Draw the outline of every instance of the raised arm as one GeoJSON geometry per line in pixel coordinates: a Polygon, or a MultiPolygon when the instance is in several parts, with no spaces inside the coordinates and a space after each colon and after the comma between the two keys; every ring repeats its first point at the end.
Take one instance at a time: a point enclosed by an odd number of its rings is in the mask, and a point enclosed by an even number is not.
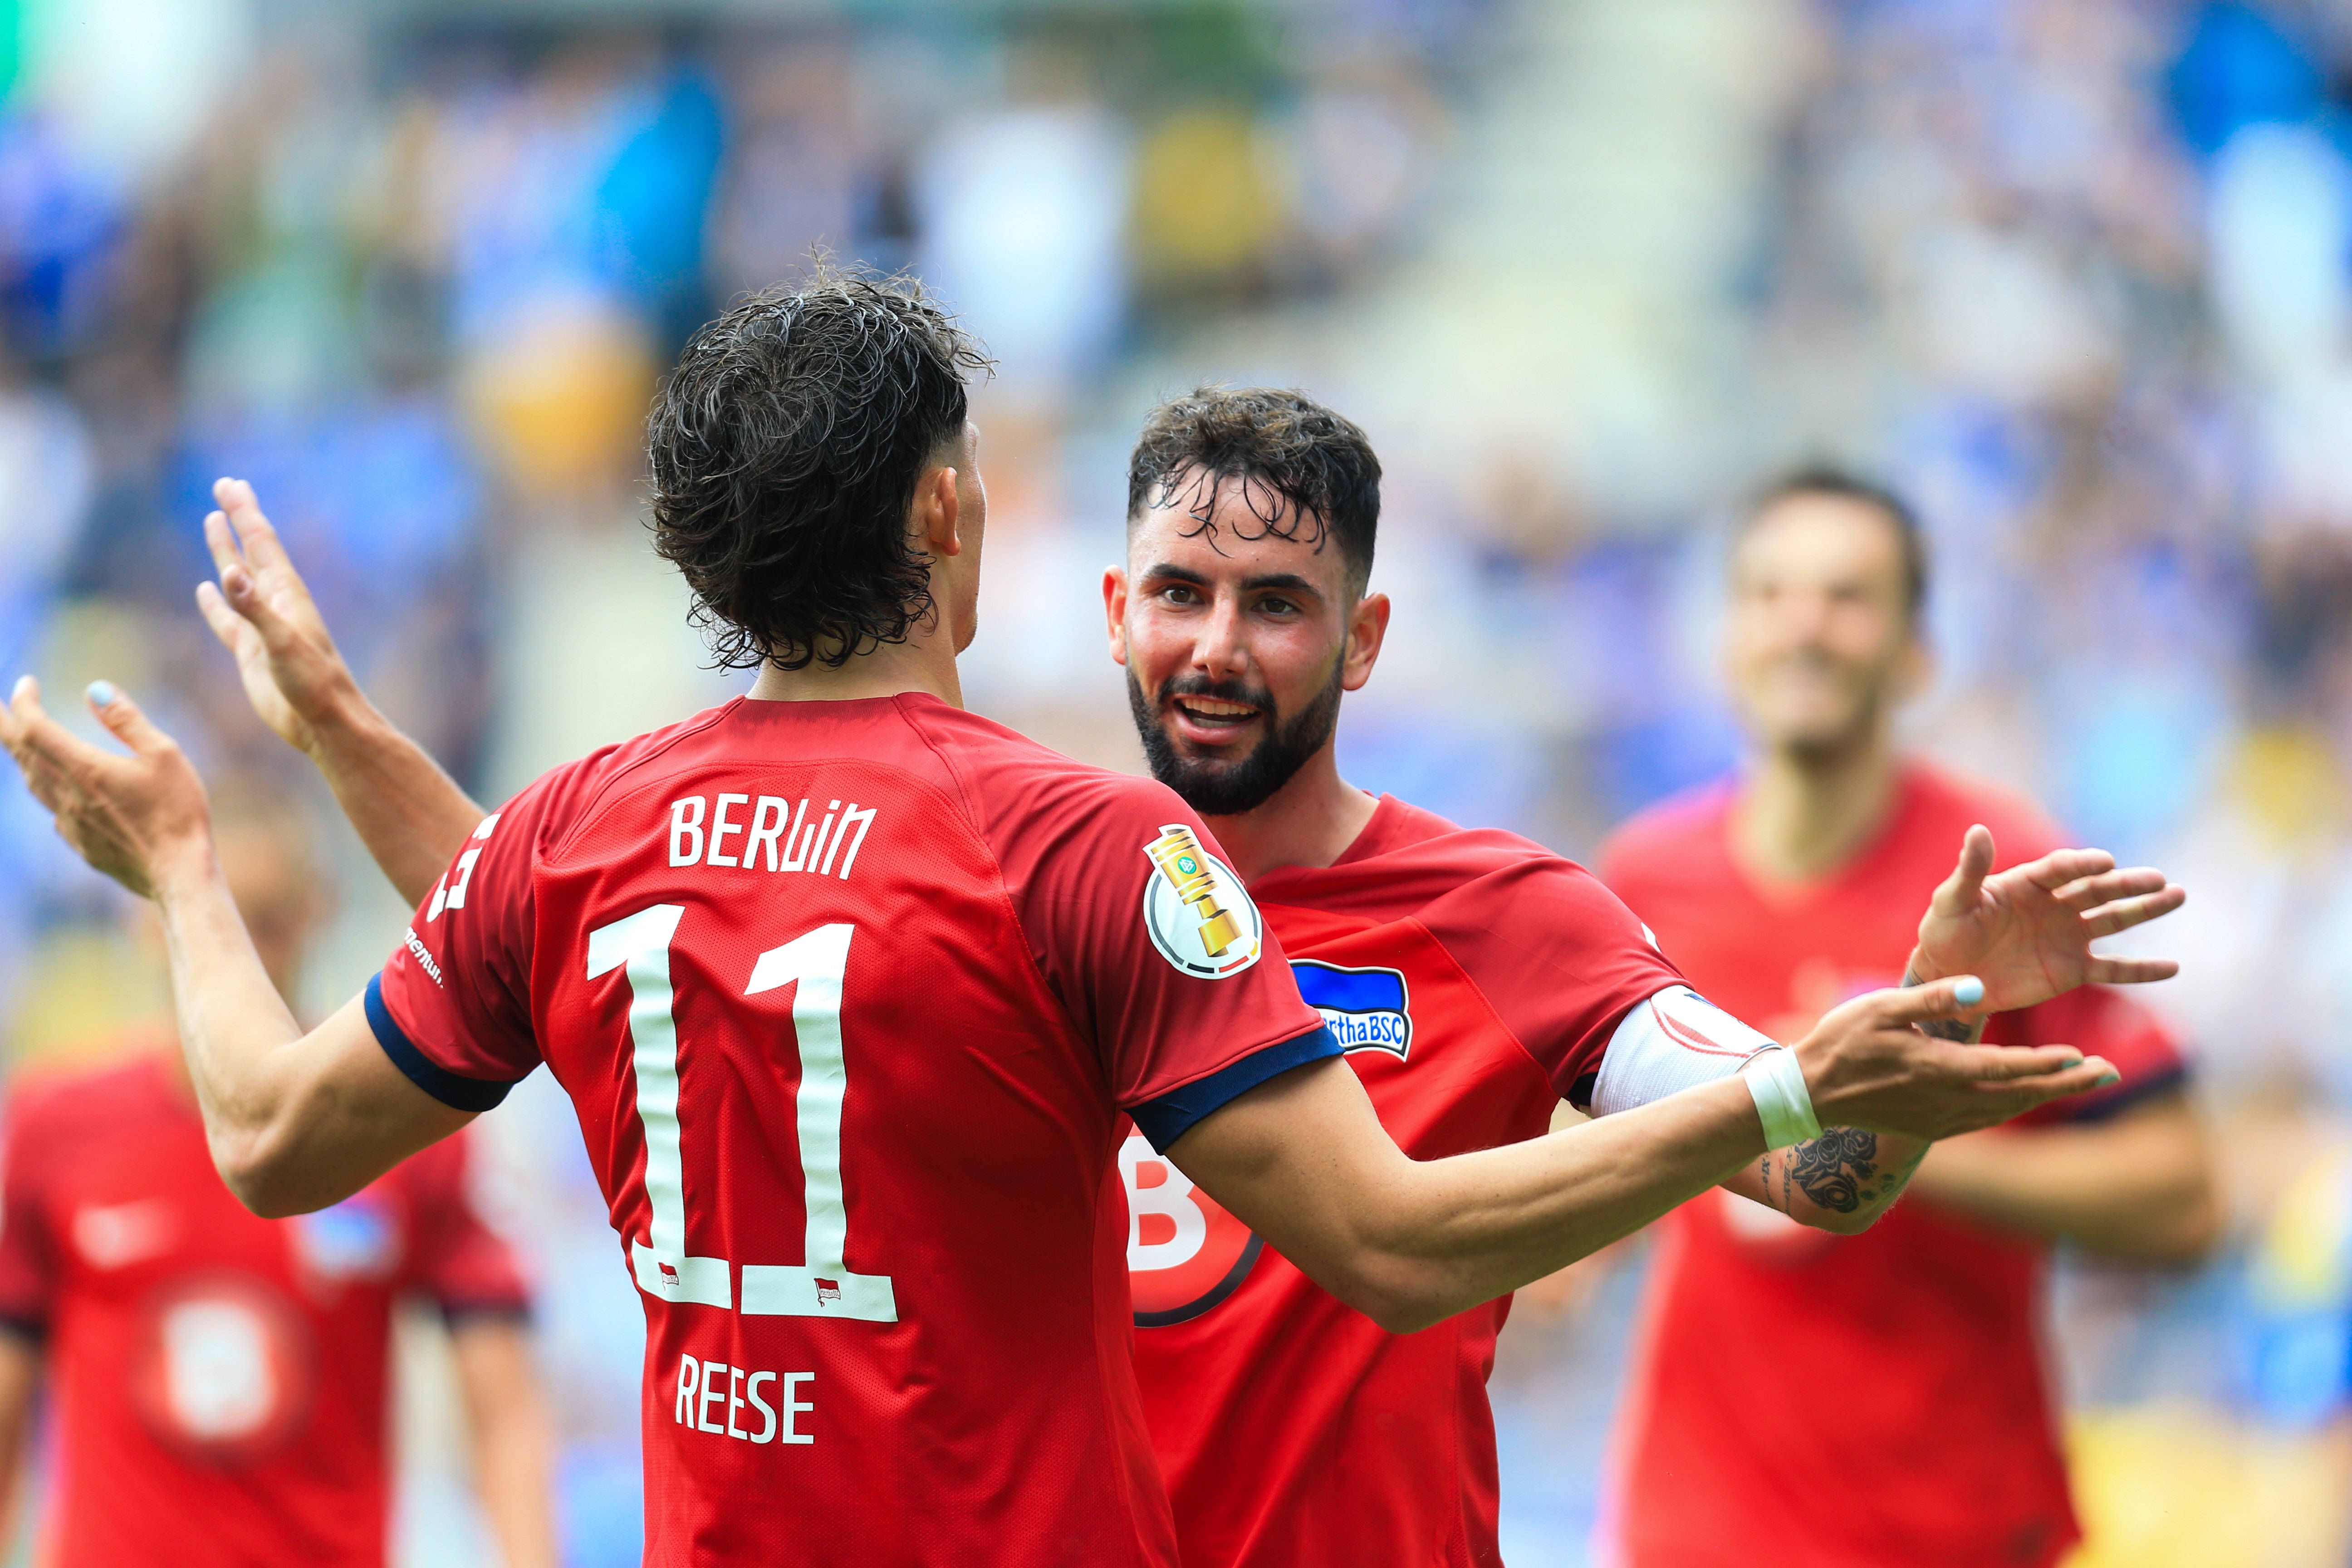
{"type": "MultiPolygon", "coordinates": [[[[1906,977],[1906,984],[1964,973],[1979,976],[1987,987],[1983,1004],[1967,1022],[1979,1034],[1985,1016],[2037,1005],[2084,984],[2131,985],[2168,979],[2178,973],[2178,963],[2165,959],[2105,956],[2092,952],[2092,942],[2166,915],[2184,904],[2187,893],[2154,868],[2117,868],[2113,856],[2098,849],[2061,849],[1994,875],[1996,847],[1990,831],[1979,824],[1968,830],[1954,871],[1936,891],[1920,924],[1906,977]]],[[[1950,1037],[1962,1037],[1959,1019],[1936,1026],[1950,1037]]]]}
{"type": "MultiPolygon", "coordinates": [[[[1995,875],[1995,843],[1988,828],[1977,825],[1964,837],[1955,869],[1937,889],[1922,920],[1906,984],[1961,973],[1983,978],[1985,994],[1965,1016],[1926,1020],[1919,1026],[1943,1038],[1973,1044],[1991,1013],[2033,1006],[2085,984],[2134,984],[2170,978],[2179,966],[2170,960],[2108,957],[2093,952],[2093,942],[2168,914],[2185,901],[2185,892],[2152,868],[2120,869],[2104,850],[2063,849],[1995,875]]],[[[1901,1194],[1928,1152],[1927,1142],[1848,1127],[1829,1127],[1821,1138],[1769,1154],[1725,1185],[1817,1228],[1849,1234],[1865,1228],[1901,1194]]],[[[1951,1172],[1954,1188],[1984,1193],[1985,1206],[2042,1214],[2048,1205],[2029,1201],[2030,1183],[2004,1179],[1998,1155],[1969,1151],[1932,1162],[1951,1172]]],[[[2136,1138],[2116,1141],[2116,1190],[2128,1196],[2148,1184],[2187,1180],[2176,1138],[2158,1149],[2136,1138]],[[2145,1184],[2129,1179],[2144,1169],[2145,1184]]],[[[2161,1227],[2168,1236],[2177,1227],[2168,1216],[2161,1227]]]]}
{"type": "Polygon", "coordinates": [[[91,708],[130,754],[110,752],[74,738],[40,708],[37,684],[25,678],[0,715],[0,734],[37,796],[55,814],[58,833],[93,866],[158,905],[168,948],[180,1032],[215,1165],[232,1192],[256,1213],[273,1217],[323,1207],[348,1196],[404,1158],[472,1120],[419,1089],[380,1048],[356,998],[308,1034],[299,1027],[263,969],[215,858],[205,791],[181,748],[103,681],[91,688],[91,708]]]}
{"type": "MultiPolygon", "coordinates": [[[[1282,1074],[1202,1120],[1167,1150],[1185,1174],[1332,1293],[1394,1331],[1410,1332],[1567,1266],[1751,1165],[1767,1152],[1764,1127],[1748,1085],[1735,1076],[1696,1085],[1639,1107],[1518,1144],[1423,1163],[1402,1154],[1381,1128],[1352,1068],[1328,1059],[1282,1074]]],[[[1958,1045],[1918,1033],[1915,1023],[1960,1013],[1958,977],[1925,986],[1871,994],[1837,1008],[1794,1049],[1821,1116],[1873,1131],[1931,1138],[1991,1125],[2041,1103],[2114,1080],[2109,1065],[2063,1047],[2022,1050],[1958,1045]]]]}
{"type": "Polygon", "coordinates": [[[315,763],[380,868],[411,906],[421,904],[465,839],[486,815],[428,754],[371,704],[339,653],[314,601],[246,481],[223,478],[213,488],[219,508],[205,518],[205,531],[220,579],[197,588],[197,604],[207,623],[236,659],[247,699],[264,721],[315,763]]]}

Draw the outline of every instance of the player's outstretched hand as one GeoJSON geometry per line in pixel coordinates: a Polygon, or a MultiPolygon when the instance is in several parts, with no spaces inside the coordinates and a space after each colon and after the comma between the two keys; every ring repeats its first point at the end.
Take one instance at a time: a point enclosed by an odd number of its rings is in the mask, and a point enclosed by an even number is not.
{"type": "Polygon", "coordinates": [[[199,609],[219,640],[235,657],[248,701],[268,725],[296,748],[311,753],[317,730],[357,696],[357,686],[338,650],[312,597],[263,511],[249,482],[226,478],[215,481],[213,494],[220,508],[205,518],[205,535],[219,575],[218,583],[202,583],[195,591],[199,609]]]}
{"type": "Polygon", "coordinates": [[[2086,1058],[2074,1047],[2000,1047],[1962,1044],[1926,1035],[1914,1026],[1983,1010],[1983,982],[1966,975],[1864,994],[1831,1010],[1795,1047],[1821,1123],[1936,1140],[1995,1125],[2041,1105],[2117,1081],[2116,1070],[2100,1057],[2086,1058]]]}
{"type": "Polygon", "coordinates": [[[0,710],[0,741],[15,758],[34,795],[53,813],[58,834],[94,867],[142,896],[152,896],[158,877],[176,858],[210,852],[209,802],[201,779],[177,743],[150,722],[134,703],[105,681],[94,682],[88,694],[91,708],[109,731],[131,749],[128,756],[89,744],[68,732],[41,707],[37,683],[28,675],[18,680],[7,704],[0,710]]]}
{"type": "Polygon", "coordinates": [[[2170,913],[2185,901],[2186,892],[2152,868],[2117,869],[2113,857],[2098,849],[2061,849],[1994,876],[1994,842],[1990,830],[1979,825],[1968,830],[1955,870],[1937,890],[1920,926],[1910,974],[1920,981],[1964,973],[1980,977],[1988,992],[1979,1015],[2032,1006],[2084,984],[2124,984],[2169,979],[2179,967],[2171,960],[2100,956],[2092,952],[2092,942],[2170,913]]]}

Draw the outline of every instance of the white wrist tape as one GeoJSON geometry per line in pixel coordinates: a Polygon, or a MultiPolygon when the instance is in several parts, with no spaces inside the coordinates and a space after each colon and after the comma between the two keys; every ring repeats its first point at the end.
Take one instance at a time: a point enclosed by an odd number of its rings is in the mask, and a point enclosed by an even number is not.
{"type": "Polygon", "coordinates": [[[1677,985],[1657,993],[1627,1012],[1606,1047],[1592,1091],[1591,1110],[1601,1117],[1652,1102],[1696,1085],[1716,1081],[1739,1071],[1758,1052],[1774,1048],[1774,1041],[1711,1005],[1686,986],[1677,985]]]}
{"type": "Polygon", "coordinates": [[[1820,1138],[1822,1131],[1813,1108],[1801,1066],[1792,1050],[1778,1046],[1758,1054],[1746,1067],[1744,1076],[1760,1118],[1768,1149],[1776,1150],[1820,1138]]]}

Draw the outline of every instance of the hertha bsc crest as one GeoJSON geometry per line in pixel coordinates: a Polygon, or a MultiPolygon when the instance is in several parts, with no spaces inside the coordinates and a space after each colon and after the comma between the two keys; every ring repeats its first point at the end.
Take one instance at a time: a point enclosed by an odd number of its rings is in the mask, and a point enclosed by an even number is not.
{"type": "Polygon", "coordinates": [[[1262,922],[1257,910],[1231,868],[1203,851],[1191,829],[1177,824],[1163,827],[1161,835],[1143,847],[1153,870],[1148,875],[1143,898],[1143,919],[1154,946],[1171,965],[1185,973],[1213,979],[1238,974],[1258,961],[1262,944],[1262,922]]]}

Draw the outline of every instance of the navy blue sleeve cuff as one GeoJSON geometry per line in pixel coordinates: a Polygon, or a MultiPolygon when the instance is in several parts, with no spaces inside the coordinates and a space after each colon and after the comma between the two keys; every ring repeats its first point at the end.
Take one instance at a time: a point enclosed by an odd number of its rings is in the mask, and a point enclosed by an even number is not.
{"type": "Polygon", "coordinates": [[[378,1043],[398,1068],[429,1096],[455,1109],[471,1112],[488,1111],[504,1100],[513,1083],[470,1079],[451,1072],[427,1058],[400,1027],[383,999],[380,974],[371,977],[363,995],[366,1016],[378,1043]]]}
{"type": "Polygon", "coordinates": [[[1129,1115],[1155,1150],[1163,1152],[1193,1125],[1242,1094],[1290,1069],[1318,1059],[1342,1055],[1342,1048],[1326,1026],[1310,1032],[1262,1048],[1210,1075],[1129,1110],[1129,1115]]]}

